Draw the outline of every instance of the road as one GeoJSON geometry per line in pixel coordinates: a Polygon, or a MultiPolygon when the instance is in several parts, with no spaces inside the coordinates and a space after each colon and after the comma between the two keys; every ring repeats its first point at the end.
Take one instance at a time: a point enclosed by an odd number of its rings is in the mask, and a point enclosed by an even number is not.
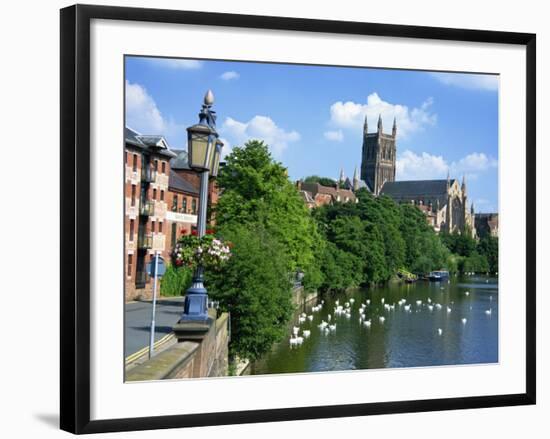
{"type": "MultiPolygon", "coordinates": [[[[125,304],[125,358],[149,344],[151,318],[152,302],[133,302],[125,304]]],[[[172,327],[178,321],[183,310],[183,297],[175,297],[173,298],[157,300],[156,313],[156,319],[155,342],[172,331],[172,327]]]]}

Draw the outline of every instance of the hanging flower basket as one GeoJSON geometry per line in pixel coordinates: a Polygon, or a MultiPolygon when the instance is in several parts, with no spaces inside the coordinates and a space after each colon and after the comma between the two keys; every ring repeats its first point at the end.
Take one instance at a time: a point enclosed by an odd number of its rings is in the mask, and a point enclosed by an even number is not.
{"type": "Polygon", "coordinates": [[[183,267],[195,268],[198,264],[209,270],[218,270],[228,261],[231,256],[231,248],[232,244],[217,238],[211,233],[199,238],[195,232],[190,234],[180,237],[172,254],[173,263],[177,267],[183,267]]]}

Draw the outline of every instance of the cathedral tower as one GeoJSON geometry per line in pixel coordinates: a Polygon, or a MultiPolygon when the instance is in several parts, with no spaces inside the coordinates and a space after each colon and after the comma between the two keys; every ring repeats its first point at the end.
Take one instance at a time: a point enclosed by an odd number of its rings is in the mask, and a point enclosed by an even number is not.
{"type": "Polygon", "coordinates": [[[377,131],[374,133],[368,133],[368,128],[367,117],[365,116],[363,131],[362,164],[361,162],[361,179],[364,180],[375,195],[379,194],[383,185],[387,181],[395,181],[396,161],[396,145],[397,127],[395,117],[393,123],[392,134],[384,134],[383,129],[381,115],[378,120],[377,131]]]}

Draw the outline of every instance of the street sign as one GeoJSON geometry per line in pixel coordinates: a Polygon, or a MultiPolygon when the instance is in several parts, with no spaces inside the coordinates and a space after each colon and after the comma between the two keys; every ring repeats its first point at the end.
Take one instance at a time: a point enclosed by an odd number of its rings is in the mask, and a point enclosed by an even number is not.
{"type": "MultiPolygon", "coordinates": [[[[162,277],[165,273],[166,269],[166,265],[163,258],[160,256],[158,256],[158,262],[157,275],[158,277],[162,277]]],[[[154,257],[153,260],[147,264],[147,273],[148,271],[149,276],[154,277],[155,258],[154,260],[154,257]]]]}

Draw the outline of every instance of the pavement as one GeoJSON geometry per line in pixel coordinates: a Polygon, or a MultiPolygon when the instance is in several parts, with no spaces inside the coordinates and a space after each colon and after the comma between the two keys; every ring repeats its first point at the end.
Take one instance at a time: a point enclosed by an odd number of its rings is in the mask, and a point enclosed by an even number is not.
{"type": "MultiPolygon", "coordinates": [[[[125,303],[125,358],[149,345],[152,305],[152,301],[140,301],[125,303]]],[[[157,341],[171,332],[174,325],[179,319],[183,311],[183,297],[158,298],[156,306],[155,333],[155,341],[157,341]]]]}

